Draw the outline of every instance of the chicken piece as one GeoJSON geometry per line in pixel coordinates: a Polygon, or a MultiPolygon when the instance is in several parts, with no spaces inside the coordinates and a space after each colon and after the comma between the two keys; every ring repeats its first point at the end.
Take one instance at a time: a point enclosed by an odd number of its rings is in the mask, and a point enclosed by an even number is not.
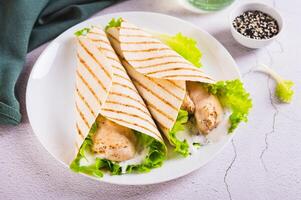
{"type": "Polygon", "coordinates": [[[99,128],[93,136],[93,143],[92,150],[97,154],[109,160],[114,161],[123,161],[128,160],[134,157],[136,152],[136,138],[133,130],[126,127],[120,125],[101,116],[97,119],[99,128]]]}
{"type": "Polygon", "coordinates": [[[193,114],[195,110],[195,106],[193,102],[189,96],[187,92],[186,92],[183,102],[181,106],[181,109],[186,110],[188,113],[193,114]]]}
{"type": "Polygon", "coordinates": [[[199,83],[193,82],[187,82],[187,88],[189,95],[193,102],[195,106],[195,111],[194,115],[196,120],[197,127],[200,132],[204,134],[207,134],[218,125],[222,118],[223,113],[223,109],[218,99],[213,95],[208,93],[204,87],[199,83]]]}

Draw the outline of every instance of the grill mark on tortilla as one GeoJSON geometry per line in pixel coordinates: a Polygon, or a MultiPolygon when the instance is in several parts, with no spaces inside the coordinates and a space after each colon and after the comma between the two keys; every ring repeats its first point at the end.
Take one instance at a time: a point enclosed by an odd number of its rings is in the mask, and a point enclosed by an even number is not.
{"type": "Polygon", "coordinates": [[[126,80],[130,81],[130,79],[127,75],[126,71],[124,69],[117,67],[115,67],[113,66],[114,69],[119,71],[124,74],[116,73],[114,73],[115,76],[120,77],[124,79],[128,79],[126,80]],[[126,76],[123,76],[124,75],[126,76]]]}
{"type": "Polygon", "coordinates": [[[113,68],[123,72],[124,72],[126,71],[122,68],[114,65],[112,65],[113,68]]]}
{"type": "Polygon", "coordinates": [[[145,105],[140,101],[128,95],[120,93],[114,92],[109,93],[112,95],[114,95],[124,97],[132,100],[138,103],[144,107],[145,105]]]}
{"type": "Polygon", "coordinates": [[[107,91],[107,89],[103,84],[98,78],[94,72],[92,70],[87,64],[80,56],[78,53],[77,55],[80,62],[81,63],[82,63],[84,67],[92,76],[97,82],[106,93],[107,91]]]}
{"type": "Polygon", "coordinates": [[[186,75],[180,74],[182,75],[168,75],[161,77],[164,78],[168,78],[181,77],[185,77],[190,78],[188,77],[195,78],[201,78],[209,80],[213,80],[211,78],[203,76],[197,75],[186,75]]]}
{"type": "Polygon", "coordinates": [[[84,122],[85,124],[88,128],[89,130],[90,128],[90,126],[85,117],[79,108],[77,102],[76,105],[76,109],[79,114],[81,118],[84,122]]]}
{"type": "Polygon", "coordinates": [[[157,107],[148,101],[144,102],[148,105],[147,106],[155,110],[162,115],[171,121],[175,120],[169,115],[162,110],[161,110],[157,107]]]}
{"type": "Polygon", "coordinates": [[[119,37],[134,37],[149,38],[153,38],[155,37],[149,35],[145,35],[139,34],[141,35],[135,34],[119,34],[119,37]]]}
{"type": "Polygon", "coordinates": [[[100,32],[95,32],[92,30],[91,30],[87,33],[90,34],[91,34],[103,36],[105,37],[105,34],[101,34],[100,32]]]}
{"type": "Polygon", "coordinates": [[[168,62],[157,63],[152,65],[142,66],[134,67],[137,69],[143,69],[147,68],[156,67],[163,65],[174,64],[188,64],[187,62],[183,61],[166,61],[168,62]]]}
{"type": "Polygon", "coordinates": [[[91,41],[96,42],[101,42],[109,45],[110,43],[102,39],[97,39],[89,38],[91,41]]]}
{"type": "Polygon", "coordinates": [[[134,53],[137,52],[148,52],[159,51],[170,50],[170,48],[165,47],[163,48],[153,48],[147,49],[133,50],[127,49],[129,50],[121,50],[124,52],[134,53]]]}
{"type": "Polygon", "coordinates": [[[113,53],[114,53],[116,52],[112,49],[104,47],[98,47],[98,48],[101,52],[105,51],[113,53]]]}
{"type": "Polygon", "coordinates": [[[76,88],[76,92],[77,94],[84,103],[94,117],[96,117],[96,115],[94,111],[93,110],[84,97],[80,92],[78,88],[76,88]]]}
{"type": "Polygon", "coordinates": [[[150,113],[145,111],[145,110],[142,109],[134,105],[126,104],[121,103],[116,101],[107,100],[106,103],[110,104],[121,105],[126,107],[130,107],[138,110],[151,117],[150,113]]]}
{"type": "Polygon", "coordinates": [[[122,26],[121,25],[120,30],[124,29],[127,30],[142,30],[140,28],[134,27],[129,27],[122,26]]]}
{"type": "MultiPolygon", "coordinates": [[[[115,52],[111,46],[110,42],[104,39],[96,39],[88,38],[94,42],[98,42],[101,44],[97,44],[98,46],[97,48],[101,51],[105,51],[113,53],[115,53],[115,52]],[[105,45],[108,45],[106,48],[105,45]]],[[[104,37],[106,37],[105,35],[104,37]]],[[[107,55],[106,57],[108,57],[107,55]]]]}
{"type": "MultiPolygon", "coordinates": [[[[154,85],[155,84],[162,89],[174,97],[180,101],[184,100],[182,99],[176,95],[172,92],[170,91],[164,86],[157,82],[153,81],[154,85]]],[[[149,80],[150,80],[152,79],[146,76],[145,77],[149,80]]]]}
{"type": "Polygon", "coordinates": [[[177,110],[177,109],[174,105],[170,104],[171,103],[167,101],[156,93],[144,85],[140,83],[140,82],[133,78],[132,77],[132,81],[138,85],[146,90],[154,96],[158,98],[162,102],[170,107],[175,110],[177,110]]]}
{"type": "Polygon", "coordinates": [[[120,44],[161,44],[161,42],[157,41],[135,41],[137,42],[133,41],[120,41],[120,44]]]}
{"type": "Polygon", "coordinates": [[[112,78],[110,74],[106,69],[96,58],[93,54],[94,53],[90,52],[88,48],[79,40],[79,43],[81,46],[88,54],[89,55],[93,58],[91,59],[95,59],[94,60],[105,73],[111,80],[112,78]]]}
{"type": "MultiPolygon", "coordinates": [[[[126,74],[126,71],[122,68],[118,67],[114,65],[112,66],[113,68],[114,69],[126,74]]],[[[121,77],[122,75],[118,73],[114,73],[114,76],[121,77]]],[[[129,79],[129,77],[128,79],[126,76],[121,78],[126,79],[130,80],[129,79]]]]}
{"type": "Polygon", "coordinates": [[[130,124],[137,127],[144,129],[152,133],[157,136],[159,136],[159,138],[161,138],[161,137],[160,133],[159,135],[157,133],[146,127],[133,122],[129,122],[123,119],[115,118],[110,117],[110,119],[117,121],[120,121],[125,123],[130,124]]]}
{"type": "Polygon", "coordinates": [[[165,130],[168,131],[171,129],[162,124],[158,121],[156,121],[157,124],[160,128],[165,130]]]}
{"type": "Polygon", "coordinates": [[[153,122],[146,119],[141,117],[141,116],[134,114],[133,114],[119,110],[117,110],[106,108],[101,109],[104,111],[116,113],[120,114],[124,114],[124,115],[133,117],[141,120],[148,123],[150,125],[154,127],[155,128],[157,128],[154,123],[151,123],[153,122]]]}
{"type": "Polygon", "coordinates": [[[166,81],[167,81],[175,87],[176,87],[181,90],[184,91],[186,91],[186,89],[181,87],[174,82],[174,81],[166,79],[166,81]]]}
{"type": "Polygon", "coordinates": [[[120,86],[124,88],[126,88],[130,90],[139,95],[137,91],[133,88],[127,85],[117,82],[114,82],[112,83],[120,86]]]}
{"type": "Polygon", "coordinates": [[[120,63],[120,60],[117,58],[116,58],[109,56],[105,56],[110,60],[112,60],[117,62],[120,63]]]}
{"type": "Polygon", "coordinates": [[[127,82],[131,82],[129,78],[127,77],[125,77],[119,74],[115,74],[115,76],[123,79],[129,81],[127,82]]]}
{"type": "Polygon", "coordinates": [[[85,139],[83,134],[77,122],[76,125],[77,131],[81,138],[84,139],[85,139]]]}
{"type": "Polygon", "coordinates": [[[180,56],[176,55],[161,55],[163,56],[152,57],[140,59],[126,60],[129,62],[141,62],[146,61],[159,59],[164,58],[180,58],[180,56]]]}
{"type": "Polygon", "coordinates": [[[77,75],[84,84],[92,94],[95,98],[98,103],[99,100],[100,104],[102,104],[101,99],[100,101],[100,97],[99,99],[95,92],[90,86],[87,82],[79,72],[80,71],[76,71],[77,75]]]}
{"type": "Polygon", "coordinates": [[[155,71],[148,72],[144,73],[144,75],[148,75],[160,73],[164,72],[173,71],[180,71],[182,70],[187,71],[198,72],[200,71],[196,68],[197,69],[191,68],[192,69],[188,68],[174,67],[175,68],[163,69],[155,71]]]}

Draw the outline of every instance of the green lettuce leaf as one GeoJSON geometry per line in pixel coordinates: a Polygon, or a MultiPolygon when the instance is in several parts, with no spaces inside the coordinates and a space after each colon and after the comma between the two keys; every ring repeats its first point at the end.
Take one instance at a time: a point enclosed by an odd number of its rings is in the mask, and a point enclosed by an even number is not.
{"type": "Polygon", "coordinates": [[[294,84],[294,82],[293,81],[284,79],[284,78],[277,73],[271,68],[263,64],[259,64],[257,71],[258,70],[264,72],[271,76],[277,83],[276,89],[275,92],[276,95],[279,100],[284,103],[290,103],[292,100],[294,94],[294,90],[292,88],[294,84]]]}
{"type": "Polygon", "coordinates": [[[179,140],[176,135],[179,131],[183,131],[185,129],[185,125],[188,121],[188,112],[184,110],[180,109],[175,123],[173,127],[170,131],[168,135],[169,135],[169,139],[171,143],[175,146],[175,152],[177,152],[186,157],[189,155],[189,146],[187,141],[186,140],[182,141],[179,140]]]}
{"type": "Polygon", "coordinates": [[[85,35],[90,32],[90,28],[83,28],[83,29],[76,31],[74,34],[77,36],[85,35]]]}
{"type": "Polygon", "coordinates": [[[250,94],[245,90],[242,82],[238,79],[234,80],[224,81],[220,81],[214,84],[204,84],[205,88],[207,88],[209,93],[210,93],[218,97],[219,101],[220,101],[224,108],[227,108],[232,112],[229,118],[231,125],[229,129],[228,130],[229,133],[233,132],[237,127],[240,122],[247,122],[249,112],[252,107],[252,101],[250,97],[250,94]]]}
{"type": "Polygon", "coordinates": [[[113,18],[108,24],[105,28],[105,30],[106,30],[113,27],[120,27],[123,20],[121,17],[117,19],[113,18]]]}
{"type": "Polygon", "coordinates": [[[79,173],[83,173],[89,175],[97,177],[102,177],[103,175],[101,169],[104,165],[103,160],[98,158],[96,160],[94,164],[87,166],[80,166],[80,161],[81,159],[85,159],[85,156],[86,152],[89,152],[93,144],[92,137],[92,136],[96,131],[98,127],[97,122],[95,122],[92,126],[90,130],[88,135],[81,146],[77,156],[73,162],[71,163],[70,168],[71,169],[75,172],[79,173]]]}
{"type": "Polygon", "coordinates": [[[195,66],[197,67],[201,67],[202,66],[200,62],[201,56],[202,58],[202,54],[201,52],[197,46],[197,41],[192,38],[187,37],[180,33],[176,34],[177,35],[172,36],[164,34],[159,34],[158,36],[160,40],[161,40],[167,45],[175,51],[184,58],[190,62],[195,66]]]}
{"type": "Polygon", "coordinates": [[[129,173],[138,172],[140,173],[149,172],[151,169],[156,168],[161,166],[166,158],[166,149],[165,145],[153,138],[145,134],[140,133],[136,131],[136,136],[138,140],[138,144],[140,147],[149,148],[149,150],[148,154],[141,164],[135,165],[131,165],[127,166],[126,172],[129,173]]]}
{"type": "Polygon", "coordinates": [[[197,148],[199,148],[203,145],[201,143],[197,142],[193,142],[193,146],[197,148]]]}
{"type": "Polygon", "coordinates": [[[280,101],[284,102],[285,103],[290,103],[292,100],[293,94],[294,96],[294,92],[292,88],[292,87],[294,84],[295,83],[289,80],[281,80],[283,81],[279,81],[276,87],[276,95],[280,101]]]}
{"type": "MultiPolygon", "coordinates": [[[[83,173],[89,175],[99,178],[103,176],[103,170],[109,171],[113,175],[122,175],[122,169],[118,162],[111,161],[106,159],[96,158],[95,163],[91,165],[87,166],[80,166],[80,160],[85,158],[86,152],[91,152],[91,148],[93,144],[92,136],[96,131],[98,127],[96,121],[92,126],[88,135],[84,141],[75,160],[71,163],[70,168],[74,171],[79,173],[83,173]]],[[[166,148],[164,144],[149,136],[138,132],[135,132],[137,139],[139,148],[149,148],[148,154],[145,158],[140,164],[127,166],[126,173],[143,172],[148,172],[152,169],[161,166],[166,158],[166,148]]]]}

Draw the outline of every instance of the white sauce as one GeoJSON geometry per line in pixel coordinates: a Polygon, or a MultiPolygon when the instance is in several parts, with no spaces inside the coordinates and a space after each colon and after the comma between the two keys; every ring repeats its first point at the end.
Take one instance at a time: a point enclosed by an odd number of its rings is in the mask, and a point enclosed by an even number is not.
{"type": "MultiPolygon", "coordinates": [[[[144,148],[144,149],[139,152],[139,153],[137,152],[134,158],[129,160],[124,161],[117,163],[121,166],[122,170],[122,173],[126,173],[126,170],[127,166],[132,165],[140,164],[148,154],[149,152],[149,148],[144,148]]],[[[85,158],[82,158],[80,161],[80,166],[87,166],[91,165],[95,163],[96,158],[104,158],[104,157],[98,154],[91,154],[91,153],[86,151],[85,154],[85,158]]]]}
{"type": "Polygon", "coordinates": [[[189,149],[192,154],[196,152],[199,148],[199,147],[193,145],[193,143],[198,143],[202,146],[206,145],[210,143],[215,143],[219,141],[228,134],[229,122],[229,117],[230,113],[226,111],[219,125],[214,129],[206,136],[199,134],[195,124],[189,124],[185,126],[185,130],[178,132],[176,135],[177,138],[182,141],[186,139],[189,145],[189,149]]]}
{"type": "Polygon", "coordinates": [[[80,160],[80,166],[87,166],[91,165],[95,163],[96,158],[104,158],[102,157],[101,156],[96,154],[92,154],[89,152],[85,151],[85,157],[80,160]]]}
{"type": "Polygon", "coordinates": [[[229,117],[231,113],[229,112],[225,112],[225,113],[222,120],[221,121],[218,126],[214,129],[206,136],[207,140],[211,143],[215,143],[221,141],[226,135],[227,137],[229,126],[230,128],[229,117]]]}
{"type": "Polygon", "coordinates": [[[127,166],[132,165],[140,164],[148,154],[149,150],[149,148],[144,148],[141,152],[137,153],[136,154],[134,158],[132,159],[120,162],[119,161],[119,165],[120,165],[122,169],[122,173],[126,173],[126,170],[127,166]]]}

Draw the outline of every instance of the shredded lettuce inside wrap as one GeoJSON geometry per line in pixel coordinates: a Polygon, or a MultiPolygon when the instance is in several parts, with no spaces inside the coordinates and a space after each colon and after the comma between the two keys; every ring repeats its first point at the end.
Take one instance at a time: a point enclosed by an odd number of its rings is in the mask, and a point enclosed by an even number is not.
{"type": "Polygon", "coordinates": [[[147,172],[154,168],[160,167],[163,163],[163,162],[166,158],[166,146],[157,140],[145,134],[139,133],[141,132],[136,132],[136,136],[138,140],[138,145],[145,148],[149,148],[149,150],[148,154],[145,158],[140,164],[136,165],[128,165],[126,171],[127,173],[138,172],[142,173],[147,172]]]}
{"type": "Polygon", "coordinates": [[[236,80],[222,81],[218,81],[217,83],[213,84],[204,84],[205,88],[207,88],[208,92],[218,97],[219,100],[223,107],[228,109],[232,112],[229,118],[231,125],[228,130],[229,133],[233,132],[237,127],[240,122],[247,122],[248,120],[248,116],[249,112],[252,107],[252,101],[250,97],[250,95],[245,89],[242,82],[238,79],[234,79],[236,80]]]}
{"type": "Polygon", "coordinates": [[[180,131],[182,131],[185,129],[185,125],[188,121],[188,112],[184,110],[180,109],[175,123],[173,127],[170,131],[168,135],[170,141],[175,147],[174,151],[186,157],[189,155],[189,145],[187,141],[185,140],[182,141],[178,139],[176,134],[180,131]]]}
{"type": "Polygon", "coordinates": [[[80,30],[79,30],[74,33],[74,35],[79,36],[88,34],[90,32],[90,28],[84,28],[80,30]]]}
{"type": "Polygon", "coordinates": [[[105,28],[105,30],[106,30],[113,27],[120,27],[123,20],[120,16],[118,19],[112,18],[111,20],[105,28]]]}
{"type": "MultiPolygon", "coordinates": [[[[70,167],[74,172],[81,173],[100,178],[103,177],[103,171],[109,171],[111,175],[122,175],[122,167],[116,162],[105,159],[100,158],[96,158],[94,163],[88,166],[81,166],[80,163],[81,159],[85,159],[87,153],[92,153],[91,148],[93,144],[92,136],[96,131],[98,127],[96,121],[92,126],[88,135],[81,146],[77,156],[71,164],[70,167]]],[[[137,173],[148,172],[154,168],[160,167],[163,163],[166,158],[166,148],[164,144],[149,136],[145,134],[139,132],[135,132],[137,138],[138,144],[141,148],[148,148],[149,150],[147,155],[144,159],[140,164],[132,165],[128,165],[126,169],[126,173],[132,173],[139,172],[137,173]]]]}

